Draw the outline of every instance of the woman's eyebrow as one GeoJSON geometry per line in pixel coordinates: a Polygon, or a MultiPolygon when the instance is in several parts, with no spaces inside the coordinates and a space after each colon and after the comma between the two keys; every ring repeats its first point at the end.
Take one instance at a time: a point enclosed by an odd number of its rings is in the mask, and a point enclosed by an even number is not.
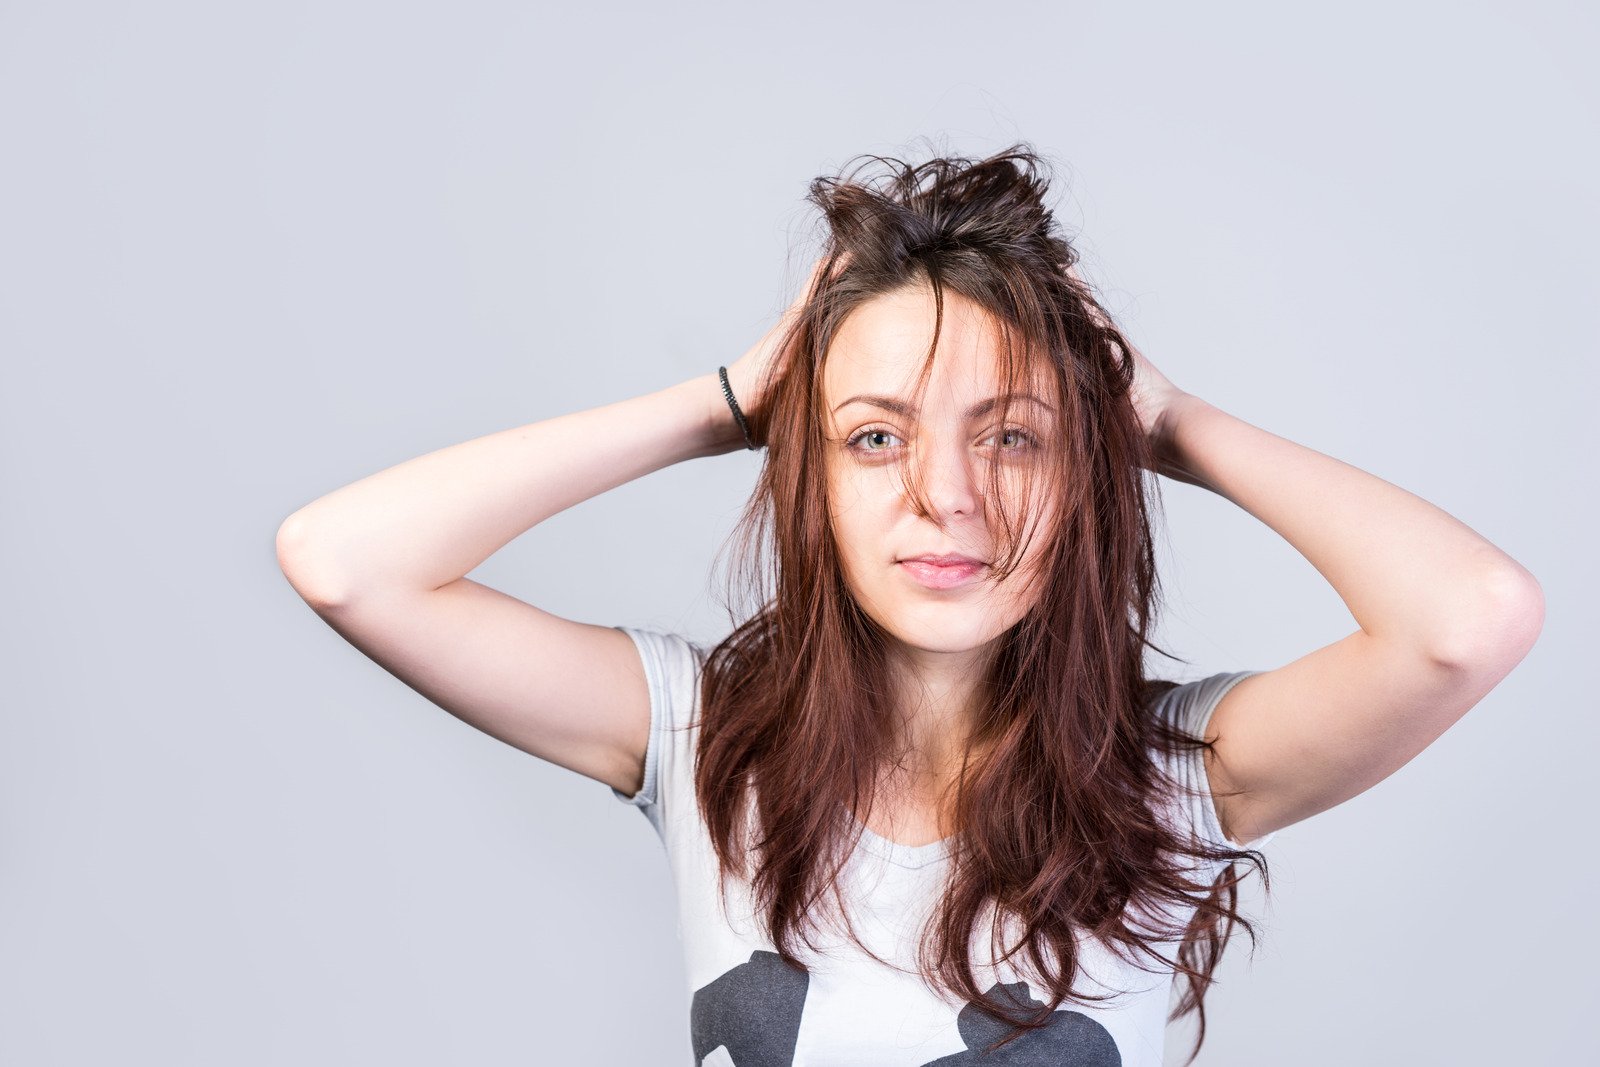
{"type": "MultiPolygon", "coordinates": [[[[834,413],[853,403],[865,403],[909,417],[916,412],[911,405],[895,397],[877,394],[862,394],[844,400],[833,409],[834,413]]],[[[979,402],[968,408],[964,415],[969,419],[979,417],[997,406],[1002,400],[1031,401],[1054,413],[1055,407],[1035,395],[1024,393],[1010,393],[995,396],[979,402]]]]}

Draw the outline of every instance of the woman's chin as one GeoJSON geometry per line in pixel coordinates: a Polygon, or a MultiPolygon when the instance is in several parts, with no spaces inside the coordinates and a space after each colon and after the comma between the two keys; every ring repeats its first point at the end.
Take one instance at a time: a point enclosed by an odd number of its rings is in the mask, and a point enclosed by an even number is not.
{"type": "Polygon", "coordinates": [[[949,610],[935,611],[909,609],[884,626],[887,631],[905,644],[920,651],[931,653],[965,653],[983,648],[1004,634],[1015,621],[994,618],[974,609],[958,612],[949,610]]]}

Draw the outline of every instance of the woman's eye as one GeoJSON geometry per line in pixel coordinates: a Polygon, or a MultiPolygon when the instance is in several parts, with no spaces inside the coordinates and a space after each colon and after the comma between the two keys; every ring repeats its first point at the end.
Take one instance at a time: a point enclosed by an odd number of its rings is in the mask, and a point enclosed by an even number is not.
{"type": "MultiPolygon", "coordinates": [[[[868,438],[885,437],[893,438],[895,435],[886,430],[875,428],[868,428],[857,433],[847,441],[847,448],[858,448],[858,443],[868,438]]],[[[860,450],[867,451],[883,451],[883,448],[866,447],[860,450]]]]}
{"type": "Polygon", "coordinates": [[[1010,427],[992,436],[990,440],[999,437],[1009,437],[1018,442],[1016,444],[1006,447],[1006,451],[1017,451],[1032,447],[1037,443],[1032,434],[1019,427],[1010,427]]]}

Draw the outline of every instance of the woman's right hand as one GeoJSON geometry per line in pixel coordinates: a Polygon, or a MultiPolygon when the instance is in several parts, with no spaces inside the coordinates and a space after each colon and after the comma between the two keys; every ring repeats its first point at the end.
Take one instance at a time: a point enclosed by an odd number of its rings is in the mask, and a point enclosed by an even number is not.
{"type": "Polygon", "coordinates": [[[765,448],[768,423],[767,396],[771,383],[781,377],[788,353],[779,351],[802,310],[817,290],[825,260],[820,258],[813,266],[805,284],[797,297],[768,331],[737,360],[727,367],[728,382],[736,400],[750,427],[751,437],[759,445],[765,448]]]}

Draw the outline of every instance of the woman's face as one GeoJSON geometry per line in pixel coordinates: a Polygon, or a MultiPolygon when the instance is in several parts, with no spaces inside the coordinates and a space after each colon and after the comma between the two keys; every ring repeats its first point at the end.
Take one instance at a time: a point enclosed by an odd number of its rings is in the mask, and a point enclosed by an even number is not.
{"type": "Polygon", "coordinates": [[[1057,433],[1053,400],[1042,381],[1012,399],[1008,420],[983,405],[1003,392],[998,340],[986,310],[946,288],[938,348],[920,410],[895,410],[909,404],[934,331],[935,299],[925,283],[878,297],[853,310],[836,332],[823,366],[824,426],[828,428],[827,463],[830,517],[848,587],[862,609],[882,628],[913,649],[929,652],[967,652],[983,648],[1021,619],[1036,599],[1038,584],[1033,578],[1056,507],[1046,477],[1034,490],[1034,515],[1021,514],[1023,481],[1029,471],[1043,475],[1049,443],[1057,433]],[[1030,543],[1015,574],[998,582],[990,565],[1002,555],[1004,530],[989,494],[989,478],[997,465],[1011,523],[1030,543]],[[909,460],[919,473],[933,515],[917,515],[903,481],[900,460],[909,460]],[[981,565],[966,571],[921,567],[904,561],[923,554],[973,556],[981,565]]]}

